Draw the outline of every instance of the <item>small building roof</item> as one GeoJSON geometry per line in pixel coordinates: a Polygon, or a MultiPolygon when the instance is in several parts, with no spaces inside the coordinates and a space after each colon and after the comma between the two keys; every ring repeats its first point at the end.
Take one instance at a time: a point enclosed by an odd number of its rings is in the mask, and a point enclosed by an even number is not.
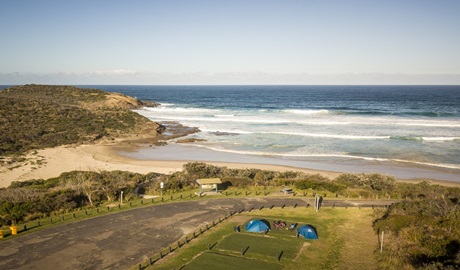
{"type": "Polygon", "coordinates": [[[217,184],[222,184],[222,182],[220,178],[206,178],[202,179],[197,179],[196,182],[200,185],[217,184]]]}

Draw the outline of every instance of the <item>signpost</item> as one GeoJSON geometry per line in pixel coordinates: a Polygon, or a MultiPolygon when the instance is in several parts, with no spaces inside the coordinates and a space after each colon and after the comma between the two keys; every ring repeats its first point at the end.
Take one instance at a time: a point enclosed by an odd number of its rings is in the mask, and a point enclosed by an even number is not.
{"type": "Polygon", "coordinates": [[[162,197],[163,196],[162,193],[163,195],[164,182],[160,182],[161,196],[162,197]]]}
{"type": "Polygon", "coordinates": [[[123,191],[121,191],[120,203],[122,206],[123,202],[123,191]]]}
{"type": "Polygon", "coordinates": [[[314,206],[317,213],[319,209],[319,202],[320,200],[318,195],[316,193],[315,195],[315,204],[314,206]]]}

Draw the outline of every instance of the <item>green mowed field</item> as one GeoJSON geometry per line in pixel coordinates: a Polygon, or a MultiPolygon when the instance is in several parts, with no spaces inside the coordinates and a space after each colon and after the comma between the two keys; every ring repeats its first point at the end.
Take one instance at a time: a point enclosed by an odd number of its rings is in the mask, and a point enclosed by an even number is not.
{"type": "Polygon", "coordinates": [[[294,269],[376,269],[375,253],[378,248],[378,238],[372,229],[373,209],[341,208],[324,208],[316,214],[312,208],[285,208],[283,209],[265,209],[237,215],[211,229],[155,263],[151,269],[294,269]],[[307,240],[302,237],[296,238],[296,230],[274,229],[272,223],[276,220],[283,220],[288,224],[297,223],[297,227],[307,224],[314,226],[318,234],[319,240],[307,240]],[[267,234],[245,232],[245,226],[251,219],[263,219],[270,222],[271,229],[267,234]],[[234,232],[234,226],[241,225],[241,233],[234,232]]]}

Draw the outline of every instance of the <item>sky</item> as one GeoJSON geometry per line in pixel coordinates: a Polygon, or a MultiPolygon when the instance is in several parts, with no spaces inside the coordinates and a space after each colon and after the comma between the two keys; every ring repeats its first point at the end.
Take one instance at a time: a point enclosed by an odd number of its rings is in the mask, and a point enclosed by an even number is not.
{"type": "Polygon", "coordinates": [[[431,1],[421,0],[346,0],[155,0],[54,0],[0,0],[0,84],[145,84],[149,85],[180,84],[367,84],[460,84],[460,0],[431,1]]]}

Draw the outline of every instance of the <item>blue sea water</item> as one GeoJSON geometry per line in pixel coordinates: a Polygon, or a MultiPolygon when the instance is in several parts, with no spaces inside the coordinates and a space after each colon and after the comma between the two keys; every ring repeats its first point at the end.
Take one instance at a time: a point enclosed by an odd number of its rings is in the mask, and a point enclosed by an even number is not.
{"type": "Polygon", "coordinates": [[[178,122],[187,126],[198,127],[201,131],[187,137],[205,139],[186,146],[194,148],[193,155],[178,156],[179,148],[174,148],[174,141],[170,141],[169,156],[164,156],[167,151],[151,153],[137,152],[138,157],[172,159],[206,160],[203,156],[209,153],[223,153],[217,159],[255,163],[269,163],[275,159],[277,164],[340,171],[374,171],[398,174],[406,178],[423,177],[460,181],[460,86],[150,86],[128,85],[88,85],[79,87],[96,88],[112,92],[118,92],[141,99],[162,103],[159,107],[141,109],[136,111],[154,121],[163,123],[178,122]]]}
{"type": "Polygon", "coordinates": [[[352,160],[389,161],[415,165],[455,169],[460,169],[460,86],[123,86],[119,85],[105,86],[92,86],[92,87],[114,92],[118,92],[144,100],[159,102],[161,106],[153,108],[146,108],[136,111],[154,121],[166,123],[172,121],[199,128],[201,132],[188,136],[206,140],[193,145],[218,151],[248,155],[267,156],[296,160],[319,158],[328,158],[352,160]]]}

